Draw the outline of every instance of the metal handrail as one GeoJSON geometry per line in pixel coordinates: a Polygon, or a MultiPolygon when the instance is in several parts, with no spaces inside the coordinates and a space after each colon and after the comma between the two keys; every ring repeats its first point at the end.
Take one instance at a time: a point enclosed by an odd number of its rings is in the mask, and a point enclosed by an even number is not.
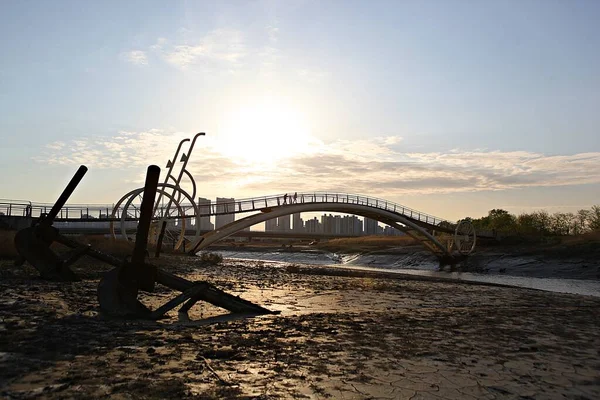
{"type": "Polygon", "coordinates": [[[227,214],[241,212],[248,212],[281,205],[328,202],[331,203],[344,203],[365,205],[401,214],[410,218],[433,225],[437,225],[444,222],[452,225],[456,224],[454,222],[425,213],[419,211],[406,206],[383,199],[354,194],[334,192],[305,192],[296,194],[296,201],[288,194],[286,199],[284,194],[274,195],[241,199],[231,202],[215,203],[211,203],[210,208],[210,213],[200,215],[212,215],[227,214]]]}
{"type": "MultiPolygon", "coordinates": [[[[414,209],[403,205],[379,198],[347,193],[333,192],[302,192],[291,195],[284,193],[272,195],[239,199],[229,202],[216,203],[211,202],[209,212],[201,212],[199,216],[207,216],[251,212],[284,205],[314,203],[342,203],[363,205],[399,214],[409,218],[435,226],[443,223],[453,227],[456,223],[414,209]]],[[[84,219],[84,214],[88,219],[103,218],[108,218],[114,206],[103,204],[66,204],[61,211],[58,218],[65,219],[84,219]]],[[[6,209],[5,215],[15,215],[24,216],[28,206],[31,217],[37,217],[46,212],[52,207],[52,203],[35,203],[0,199],[0,212],[6,209]]],[[[195,217],[192,204],[180,204],[185,213],[186,217],[195,217]]],[[[207,210],[208,206],[200,204],[198,209],[207,210]]],[[[117,212],[117,219],[120,219],[121,212],[117,212]]],[[[169,208],[176,209],[175,204],[169,208]]]]}

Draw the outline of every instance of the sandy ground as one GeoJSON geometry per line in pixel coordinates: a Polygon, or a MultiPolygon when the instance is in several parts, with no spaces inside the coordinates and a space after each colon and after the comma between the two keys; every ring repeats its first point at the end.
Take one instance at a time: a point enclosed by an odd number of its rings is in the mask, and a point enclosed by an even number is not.
{"type": "MultiPolygon", "coordinates": [[[[527,399],[600,399],[600,298],[551,293],[515,288],[394,278],[379,274],[338,271],[252,262],[229,262],[217,267],[199,267],[197,259],[172,257],[160,260],[171,271],[192,280],[208,280],[222,288],[282,314],[217,322],[209,319],[225,313],[204,303],[192,309],[193,322],[181,322],[175,312],[161,322],[108,320],[97,314],[96,286],[105,265],[82,261],[74,268],[83,280],[76,283],[51,283],[37,280],[35,270],[0,261],[0,396],[7,398],[300,398],[365,398],[527,399]]],[[[142,300],[155,308],[175,294],[164,287],[142,300]]]]}

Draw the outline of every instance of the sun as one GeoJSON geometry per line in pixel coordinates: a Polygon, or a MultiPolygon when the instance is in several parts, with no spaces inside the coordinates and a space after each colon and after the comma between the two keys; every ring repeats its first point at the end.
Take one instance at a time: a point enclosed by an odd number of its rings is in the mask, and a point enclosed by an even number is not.
{"type": "Polygon", "coordinates": [[[309,151],[313,140],[310,134],[307,118],[297,109],[278,101],[271,100],[267,101],[263,100],[254,104],[250,104],[227,112],[220,121],[218,133],[219,151],[224,155],[230,157],[235,161],[246,162],[253,164],[272,164],[282,159],[288,158],[309,151]]]}

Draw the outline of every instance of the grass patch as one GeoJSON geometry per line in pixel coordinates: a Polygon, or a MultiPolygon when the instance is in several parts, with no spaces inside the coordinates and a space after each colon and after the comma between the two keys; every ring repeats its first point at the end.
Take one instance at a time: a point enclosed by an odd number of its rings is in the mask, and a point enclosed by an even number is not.
{"type": "Polygon", "coordinates": [[[569,236],[561,236],[561,243],[567,245],[571,244],[594,243],[600,243],[600,231],[591,232],[579,235],[569,236]]]}
{"type": "Polygon", "coordinates": [[[223,259],[222,255],[217,253],[207,252],[202,252],[199,257],[202,262],[206,264],[213,265],[217,265],[222,263],[223,259]]]}

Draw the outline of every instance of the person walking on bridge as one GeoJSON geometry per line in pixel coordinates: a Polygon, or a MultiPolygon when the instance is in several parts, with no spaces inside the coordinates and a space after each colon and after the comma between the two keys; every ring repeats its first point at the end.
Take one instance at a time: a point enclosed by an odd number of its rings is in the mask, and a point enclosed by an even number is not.
{"type": "Polygon", "coordinates": [[[286,192],[284,195],[284,199],[283,204],[287,204],[287,199],[288,195],[286,192]]]}
{"type": "Polygon", "coordinates": [[[295,192],[293,198],[293,202],[296,203],[297,203],[297,192],[295,192]]]}

